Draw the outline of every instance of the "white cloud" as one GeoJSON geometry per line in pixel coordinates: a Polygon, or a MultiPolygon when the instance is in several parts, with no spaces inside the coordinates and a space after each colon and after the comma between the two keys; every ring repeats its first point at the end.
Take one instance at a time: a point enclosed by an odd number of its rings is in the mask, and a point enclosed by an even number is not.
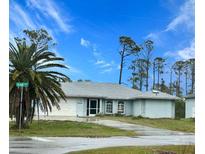
{"type": "Polygon", "coordinates": [[[96,51],[93,51],[93,55],[96,57],[100,57],[101,55],[101,53],[96,51]]]}
{"type": "Polygon", "coordinates": [[[111,67],[115,64],[113,60],[111,62],[107,62],[103,60],[97,60],[95,63],[95,64],[100,66],[101,68],[110,67],[111,67]]]}
{"type": "Polygon", "coordinates": [[[114,69],[112,68],[117,66],[115,66],[115,62],[112,60],[109,62],[108,62],[104,60],[105,58],[103,57],[101,52],[97,51],[97,45],[91,42],[90,41],[83,38],[81,38],[80,41],[80,45],[86,47],[86,48],[90,48],[92,49],[92,53],[95,59],[96,60],[91,62],[94,62],[94,66],[95,65],[101,70],[103,70],[99,73],[103,73],[110,72],[114,69]]]}
{"type": "Polygon", "coordinates": [[[109,63],[107,63],[105,64],[100,66],[101,68],[105,68],[113,66],[109,63]]]}
{"type": "Polygon", "coordinates": [[[85,47],[89,47],[91,45],[90,41],[86,40],[83,38],[81,38],[80,41],[80,45],[85,47]]]}
{"type": "Polygon", "coordinates": [[[105,69],[99,73],[107,73],[112,71],[114,69],[112,68],[107,68],[109,69],[105,69]]]}
{"type": "Polygon", "coordinates": [[[60,14],[60,10],[61,9],[57,8],[57,4],[50,0],[28,0],[27,3],[28,6],[38,9],[43,15],[44,13],[44,16],[52,18],[60,28],[63,31],[68,33],[72,31],[72,26],[66,22],[67,20],[67,18],[66,18],[60,14]]]}
{"type": "Polygon", "coordinates": [[[75,67],[71,65],[66,66],[68,67],[68,71],[67,69],[61,70],[61,72],[68,75],[72,80],[76,80],[80,78],[82,79],[83,78],[91,78],[81,70],[80,69],[75,67]]]}
{"type": "Polygon", "coordinates": [[[188,29],[192,28],[193,30],[194,24],[194,10],[195,4],[194,0],[188,0],[184,3],[185,4],[181,6],[180,9],[178,16],[175,17],[167,26],[165,30],[166,31],[177,30],[175,29],[181,25],[183,25],[183,27],[187,27],[188,29]]]}
{"type": "Polygon", "coordinates": [[[166,57],[175,57],[176,58],[177,57],[177,53],[173,51],[168,51],[166,52],[165,52],[163,56],[166,57]]]}
{"type": "Polygon", "coordinates": [[[14,2],[13,1],[10,5],[10,18],[15,24],[17,26],[23,29],[23,28],[27,28],[34,29],[36,28],[36,24],[33,23],[33,22],[26,11],[22,9],[19,5],[14,2]]]}
{"type": "Polygon", "coordinates": [[[86,47],[87,48],[91,48],[93,52],[93,55],[97,57],[97,56],[101,56],[101,53],[97,51],[97,45],[91,42],[90,41],[83,38],[81,38],[80,41],[80,45],[86,47]]]}
{"type": "Polygon", "coordinates": [[[179,50],[172,52],[169,51],[164,54],[164,56],[173,57],[178,60],[184,60],[192,58],[196,57],[195,56],[195,42],[193,39],[189,46],[179,50]]]}
{"type": "Polygon", "coordinates": [[[18,36],[16,33],[10,30],[9,33],[9,40],[14,46],[15,43],[14,38],[18,36]]]}
{"type": "Polygon", "coordinates": [[[154,41],[155,45],[160,45],[162,42],[160,37],[160,33],[162,32],[157,32],[159,33],[155,32],[157,33],[152,32],[150,33],[146,36],[143,38],[148,39],[150,39],[154,41]]]}
{"type": "Polygon", "coordinates": [[[70,66],[67,66],[69,70],[68,71],[72,73],[76,73],[81,74],[82,72],[82,71],[74,67],[69,65],[70,66]]]}
{"type": "Polygon", "coordinates": [[[157,32],[151,32],[146,36],[143,38],[148,39],[152,39],[155,43],[157,45],[163,45],[163,37],[167,38],[166,37],[167,32],[173,31],[177,31],[178,29],[178,28],[182,27],[184,32],[185,30],[187,34],[188,33],[194,33],[194,27],[195,21],[194,23],[195,17],[194,17],[195,15],[194,10],[195,4],[194,0],[187,0],[180,8],[178,13],[176,17],[170,21],[168,25],[162,30],[157,32]]]}
{"type": "Polygon", "coordinates": [[[120,70],[120,66],[121,68],[120,64],[118,64],[117,69],[120,70]]]}
{"type": "Polygon", "coordinates": [[[115,62],[113,60],[109,62],[107,62],[103,60],[96,60],[98,61],[94,64],[98,65],[98,66],[102,71],[99,73],[105,73],[110,72],[114,69],[113,68],[117,67],[115,66],[115,62]]]}
{"type": "Polygon", "coordinates": [[[110,72],[114,69],[113,68],[117,67],[115,66],[115,62],[113,60],[109,62],[107,62],[103,60],[98,60],[95,62],[95,66],[96,64],[101,71],[100,73],[105,73],[110,72]]]}
{"type": "Polygon", "coordinates": [[[96,44],[93,44],[92,47],[94,52],[98,51],[97,50],[97,48],[96,44]]]}
{"type": "MultiPolygon", "coordinates": [[[[194,27],[195,21],[194,23],[195,17],[194,18],[195,15],[194,10],[195,10],[194,6],[195,4],[194,0],[187,0],[180,8],[178,12],[176,17],[170,21],[168,25],[162,30],[157,32],[152,32],[148,34],[145,38],[146,39],[152,39],[157,46],[165,46],[165,43],[166,45],[169,38],[169,33],[175,31],[183,32],[191,34],[191,35],[194,34],[194,27]]],[[[190,45],[178,50],[173,51],[169,51],[164,54],[164,56],[173,57],[177,59],[186,59],[193,58],[195,54],[194,53],[195,48],[194,43],[194,35],[192,40],[193,40],[190,44],[190,45]]]]}
{"type": "Polygon", "coordinates": [[[94,63],[97,65],[105,64],[105,61],[101,60],[98,60],[94,63]]]}
{"type": "Polygon", "coordinates": [[[52,29],[42,23],[38,22],[33,16],[33,15],[31,16],[28,11],[24,9],[19,5],[12,1],[12,3],[10,5],[10,20],[15,24],[10,31],[9,36],[10,34],[10,39],[14,38],[15,37],[23,37],[24,33],[23,34],[22,30],[27,29],[38,29],[42,28],[46,29],[50,36],[53,38],[54,42],[58,42],[57,41],[55,37],[52,29]]]}
{"type": "Polygon", "coordinates": [[[180,58],[181,57],[183,59],[189,59],[195,57],[195,44],[193,40],[190,46],[178,51],[177,52],[180,58]]]}

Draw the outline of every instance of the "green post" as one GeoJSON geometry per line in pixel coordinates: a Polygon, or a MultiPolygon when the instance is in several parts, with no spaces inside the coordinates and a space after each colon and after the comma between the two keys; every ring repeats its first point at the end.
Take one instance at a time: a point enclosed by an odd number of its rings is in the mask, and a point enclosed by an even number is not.
{"type": "Polygon", "coordinates": [[[29,85],[29,83],[27,82],[16,82],[16,86],[17,88],[21,88],[21,92],[20,103],[20,107],[19,111],[20,109],[19,113],[20,111],[19,115],[20,119],[19,117],[19,132],[22,127],[21,123],[22,123],[21,119],[22,121],[21,117],[22,115],[22,111],[23,97],[23,90],[24,86],[26,89],[29,85]]]}

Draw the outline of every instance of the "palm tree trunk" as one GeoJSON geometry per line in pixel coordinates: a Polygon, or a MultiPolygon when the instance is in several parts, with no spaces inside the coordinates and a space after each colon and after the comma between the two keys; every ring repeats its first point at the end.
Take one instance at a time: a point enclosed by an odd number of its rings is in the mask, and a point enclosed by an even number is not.
{"type": "Polygon", "coordinates": [[[39,100],[37,98],[37,106],[38,118],[38,126],[39,124],[39,100]]]}
{"type": "Polygon", "coordinates": [[[33,101],[32,99],[33,103],[31,115],[31,124],[34,116],[36,104],[35,98],[33,101]]]}
{"type": "Polygon", "coordinates": [[[20,119],[19,121],[20,117],[19,112],[20,114],[19,109],[20,109],[19,106],[15,108],[15,116],[16,122],[15,120],[16,124],[16,127],[19,128],[19,123],[20,119]]]}

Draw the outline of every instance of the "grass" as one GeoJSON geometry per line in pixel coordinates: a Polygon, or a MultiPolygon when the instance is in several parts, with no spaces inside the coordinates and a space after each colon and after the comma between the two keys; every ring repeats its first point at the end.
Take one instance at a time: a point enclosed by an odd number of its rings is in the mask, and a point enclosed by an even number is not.
{"type": "Polygon", "coordinates": [[[109,127],[103,126],[97,124],[85,123],[81,122],[63,121],[39,121],[39,126],[37,121],[33,121],[33,123],[26,129],[22,129],[20,133],[17,128],[14,127],[14,122],[10,122],[10,136],[32,136],[51,137],[78,137],[100,137],[119,136],[136,136],[136,133],[133,131],[127,131],[109,127]]]}
{"type": "Polygon", "coordinates": [[[195,146],[193,145],[181,145],[177,146],[163,146],[145,147],[119,147],[105,148],[89,150],[74,152],[68,153],[71,154],[168,154],[169,151],[170,152],[175,152],[177,154],[194,154],[195,148],[195,146]],[[159,153],[163,151],[164,153],[159,153]],[[165,153],[166,151],[167,153],[165,153]]]}
{"type": "Polygon", "coordinates": [[[162,118],[158,119],[142,118],[127,116],[103,116],[98,118],[105,119],[116,120],[129,123],[136,124],[141,124],[147,126],[159,128],[162,128],[176,131],[191,132],[195,132],[195,123],[193,119],[182,119],[178,120],[172,119],[162,118]]]}

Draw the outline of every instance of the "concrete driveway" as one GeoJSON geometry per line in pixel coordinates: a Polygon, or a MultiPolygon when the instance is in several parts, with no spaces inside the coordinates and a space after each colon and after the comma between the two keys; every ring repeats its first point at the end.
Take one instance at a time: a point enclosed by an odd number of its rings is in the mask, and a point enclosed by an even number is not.
{"type": "Polygon", "coordinates": [[[174,135],[194,135],[194,133],[188,133],[176,131],[167,130],[167,129],[154,128],[141,125],[136,124],[132,124],[118,121],[110,120],[104,120],[98,119],[100,120],[93,120],[89,122],[94,123],[102,125],[116,128],[126,130],[130,130],[135,131],[138,135],[145,136],[153,136],[174,135]]]}

